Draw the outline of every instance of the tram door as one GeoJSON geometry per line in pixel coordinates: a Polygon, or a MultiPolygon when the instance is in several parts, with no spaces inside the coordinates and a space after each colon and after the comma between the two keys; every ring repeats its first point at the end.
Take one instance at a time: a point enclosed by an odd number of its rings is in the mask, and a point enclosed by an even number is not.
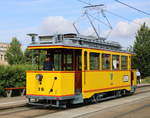
{"type": "Polygon", "coordinates": [[[75,93],[78,94],[82,92],[82,71],[81,56],[81,50],[75,50],[74,49],[73,54],[74,60],[73,58],[74,61],[73,62],[75,73],[75,93]]]}
{"type": "Polygon", "coordinates": [[[133,86],[134,76],[134,72],[132,70],[131,72],[131,86],[133,86]]]}

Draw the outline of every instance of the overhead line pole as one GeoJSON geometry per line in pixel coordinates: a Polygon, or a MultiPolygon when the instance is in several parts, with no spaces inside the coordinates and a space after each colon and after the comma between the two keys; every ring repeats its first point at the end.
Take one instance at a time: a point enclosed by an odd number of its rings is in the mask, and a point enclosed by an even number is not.
{"type": "Polygon", "coordinates": [[[99,40],[100,38],[100,37],[97,31],[96,30],[96,29],[93,23],[92,22],[92,21],[89,16],[87,12],[85,12],[86,15],[89,20],[89,21],[95,32],[99,40]]]}
{"type": "Polygon", "coordinates": [[[73,22],[73,25],[78,35],[80,34],[75,24],[73,22]]]}

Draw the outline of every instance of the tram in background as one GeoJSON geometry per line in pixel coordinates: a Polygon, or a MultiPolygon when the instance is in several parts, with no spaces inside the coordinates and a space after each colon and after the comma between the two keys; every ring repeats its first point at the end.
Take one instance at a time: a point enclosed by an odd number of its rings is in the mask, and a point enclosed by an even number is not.
{"type": "Polygon", "coordinates": [[[133,54],[126,51],[122,50],[120,44],[116,42],[104,41],[98,39],[94,37],[88,36],[84,36],[71,33],[69,34],[65,34],[49,36],[39,36],[39,42],[32,42],[28,47],[28,49],[38,52],[37,59],[38,57],[38,69],[31,71],[27,71],[26,76],[27,74],[26,81],[26,95],[29,100],[29,104],[36,105],[48,105],[58,107],[66,107],[66,105],[83,103],[86,102],[97,102],[102,100],[131,94],[135,92],[136,88],[136,70],[133,70],[131,66],[131,61],[133,54]],[[43,65],[43,59],[47,55],[49,55],[54,66],[54,70],[43,70],[42,63],[43,65]]]}

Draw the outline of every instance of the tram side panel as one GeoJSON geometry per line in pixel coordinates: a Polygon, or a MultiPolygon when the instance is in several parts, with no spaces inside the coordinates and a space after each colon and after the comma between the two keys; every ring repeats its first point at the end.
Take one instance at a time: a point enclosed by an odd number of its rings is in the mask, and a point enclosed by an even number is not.
{"type": "Polygon", "coordinates": [[[74,78],[75,74],[73,73],[62,73],[61,76],[62,74],[61,83],[61,88],[60,93],[61,91],[61,95],[74,96],[75,92],[75,79],[74,78]]]}
{"type": "Polygon", "coordinates": [[[84,73],[84,80],[85,78],[83,85],[83,97],[85,98],[89,98],[95,94],[98,93],[106,92],[111,91],[125,89],[130,91],[131,89],[131,78],[130,80],[131,76],[130,71],[94,71],[96,72],[92,71],[88,71],[84,73]]]}
{"type": "Polygon", "coordinates": [[[45,96],[42,98],[48,97],[45,99],[51,99],[51,97],[57,97],[70,96],[74,95],[74,73],[59,73],[47,72],[49,73],[41,72],[42,73],[38,72],[27,72],[27,97],[32,96],[39,96],[37,97],[41,96],[45,96]],[[42,75],[43,77],[41,81],[36,78],[37,75],[42,75]]]}
{"type": "Polygon", "coordinates": [[[131,82],[132,80],[131,84],[135,89],[137,85],[137,75],[136,74],[137,70],[133,69],[132,71],[131,69],[131,82]]]}
{"type": "Polygon", "coordinates": [[[61,78],[61,75],[57,73],[58,74],[51,73],[35,72],[27,72],[27,95],[38,96],[49,96],[60,95],[61,82],[60,81],[62,80],[58,78],[61,78]],[[37,78],[37,75],[42,75],[42,76],[41,80],[37,78]],[[59,79],[55,80],[55,78],[56,77],[59,79]]]}

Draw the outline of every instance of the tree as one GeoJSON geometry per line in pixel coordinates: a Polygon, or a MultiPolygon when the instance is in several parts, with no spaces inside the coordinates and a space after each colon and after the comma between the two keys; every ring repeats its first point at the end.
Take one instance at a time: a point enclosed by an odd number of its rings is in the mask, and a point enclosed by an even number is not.
{"type": "Polygon", "coordinates": [[[140,73],[141,71],[143,77],[150,76],[150,28],[144,23],[137,32],[136,37],[136,39],[133,46],[133,50],[136,55],[133,59],[135,67],[140,70],[140,73]]]}
{"type": "Polygon", "coordinates": [[[46,53],[45,55],[45,51],[41,50],[40,51],[38,50],[34,50],[26,49],[24,53],[24,57],[25,63],[31,65],[33,62],[33,65],[39,65],[37,64],[42,65],[43,64],[45,57],[46,53]]]}
{"type": "Polygon", "coordinates": [[[18,42],[17,38],[12,38],[12,42],[11,42],[9,47],[6,53],[7,60],[10,65],[23,64],[24,60],[24,58],[23,53],[21,49],[21,45],[19,41],[18,42]]]}
{"type": "Polygon", "coordinates": [[[27,64],[32,64],[32,58],[33,54],[32,50],[30,50],[26,49],[24,53],[24,57],[26,65],[27,64]]]}
{"type": "Polygon", "coordinates": [[[130,45],[127,47],[127,51],[133,53],[133,47],[134,46],[130,45]]]}

